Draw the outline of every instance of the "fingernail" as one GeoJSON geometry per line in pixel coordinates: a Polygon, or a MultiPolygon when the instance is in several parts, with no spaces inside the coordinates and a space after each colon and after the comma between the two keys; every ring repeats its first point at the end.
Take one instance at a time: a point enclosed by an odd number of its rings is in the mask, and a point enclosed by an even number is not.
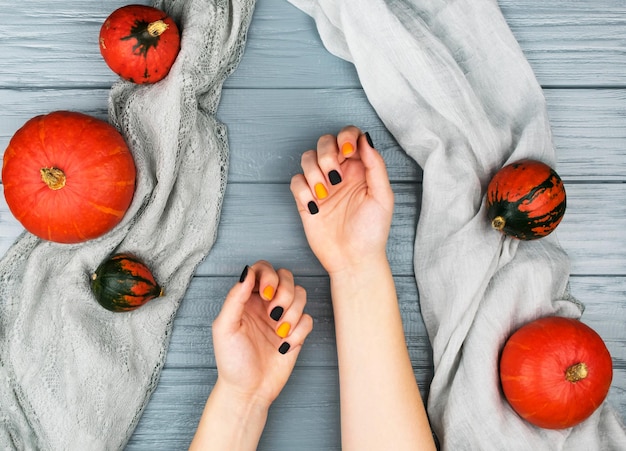
{"type": "Polygon", "coordinates": [[[354,148],[352,144],[349,142],[345,142],[347,143],[344,143],[341,150],[344,155],[348,155],[354,152],[354,148]]]}
{"type": "Polygon", "coordinates": [[[328,173],[328,177],[330,182],[333,186],[338,184],[341,183],[342,179],[340,174],[335,170],[333,170],[328,173]]]}
{"type": "Polygon", "coordinates": [[[288,322],[284,322],[277,328],[276,333],[277,335],[282,338],[286,338],[291,328],[291,324],[288,322]]]}
{"type": "Polygon", "coordinates": [[[323,199],[327,197],[328,196],[328,192],[325,187],[322,183],[317,183],[314,188],[316,195],[318,199],[323,199]]]}
{"type": "Polygon", "coordinates": [[[290,348],[290,344],[286,342],[283,342],[279,348],[278,351],[283,355],[287,353],[290,348]]]}
{"type": "Polygon", "coordinates": [[[284,311],[283,307],[279,306],[275,306],[270,313],[270,317],[275,321],[277,321],[281,318],[284,311]]]}
{"type": "Polygon", "coordinates": [[[319,211],[319,210],[315,202],[314,201],[310,201],[307,205],[308,208],[310,213],[313,215],[317,214],[319,211]]]}
{"type": "Polygon", "coordinates": [[[263,291],[263,296],[268,300],[272,300],[274,295],[274,288],[271,286],[267,286],[263,291]]]}
{"type": "Polygon", "coordinates": [[[246,265],[243,270],[240,276],[239,281],[241,283],[243,283],[245,280],[247,276],[249,270],[249,266],[247,265],[246,265]]]}
{"type": "Polygon", "coordinates": [[[374,145],[372,140],[371,137],[368,132],[365,132],[365,136],[368,143],[370,147],[374,148],[374,145]]]}

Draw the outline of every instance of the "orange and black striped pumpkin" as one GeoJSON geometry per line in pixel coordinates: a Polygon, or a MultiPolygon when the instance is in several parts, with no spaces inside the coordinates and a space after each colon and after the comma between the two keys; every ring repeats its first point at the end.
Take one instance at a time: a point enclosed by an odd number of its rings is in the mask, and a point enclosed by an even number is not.
{"type": "Polygon", "coordinates": [[[121,253],[109,257],[103,261],[91,277],[91,288],[98,302],[107,310],[118,312],[135,310],[149,301],[163,295],[163,290],[157,283],[149,268],[137,258],[131,254],[121,253]]]}
{"type": "Polygon", "coordinates": [[[488,185],[486,199],[488,216],[493,228],[513,237],[524,240],[531,240],[543,237],[551,233],[561,221],[566,207],[566,195],[562,180],[556,172],[549,166],[542,162],[534,160],[522,160],[506,166],[499,170],[488,185]]]}

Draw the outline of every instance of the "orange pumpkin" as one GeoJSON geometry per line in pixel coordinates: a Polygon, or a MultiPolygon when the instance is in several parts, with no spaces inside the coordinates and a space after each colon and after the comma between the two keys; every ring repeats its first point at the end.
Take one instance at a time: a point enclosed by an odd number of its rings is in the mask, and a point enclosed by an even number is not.
{"type": "Polygon", "coordinates": [[[106,19],[101,28],[99,38],[100,52],[108,66],[116,73],[126,80],[139,84],[154,83],[159,81],[167,75],[175,61],[180,49],[180,33],[174,20],[164,12],[151,6],[141,5],[126,5],[116,10],[106,19]]]}
{"type": "Polygon", "coordinates": [[[561,429],[571,427],[585,420],[601,405],[608,393],[612,379],[612,360],[608,350],[602,339],[593,329],[576,319],[553,316],[534,320],[518,329],[507,341],[503,349],[500,361],[500,377],[504,394],[512,408],[525,420],[539,427],[550,429],[561,429]]]}
{"type": "Polygon", "coordinates": [[[134,193],[136,170],[133,158],[122,135],[112,126],[106,122],[78,112],[58,111],[30,119],[12,138],[5,152],[2,171],[2,179],[6,201],[12,213],[25,229],[42,239],[63,243],[77,243],[101,236],[120,222],[131,202],[134,193]]]}

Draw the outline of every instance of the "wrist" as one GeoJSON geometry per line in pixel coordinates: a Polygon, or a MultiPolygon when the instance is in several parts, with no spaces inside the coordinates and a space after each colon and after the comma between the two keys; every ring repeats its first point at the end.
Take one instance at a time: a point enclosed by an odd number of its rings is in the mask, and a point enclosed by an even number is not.
{"type": "Polygon", "coordinates": [[[389,262],[385,251],[368,256],[369,257],[358,260],[334,269],[328,272],[331,283],[349,286],[354,283],[361,284],[369,280],[377,280],[380,276],[390,272],[389,262]]]}
{"type": "Polygon", "coordinates": [[[197,430],[189,450],[200,450],[207,451],[228,449],[246,451],[252,451],[256,449],[267,419],[270,403],[257,396],[244,393],[220,381],[219,377],[208,399],[197,430]]]}
{"type": "Polygon", "coordinates": [[[224,400],[221,404],[230,411],[238,416],[246,416],[263,414],[267,414],[270,408],[271,402],[262,397],[252,393],[248,393],[230,385],[222,380],[218,378],[211,394],[221,401],[224,400]]]}

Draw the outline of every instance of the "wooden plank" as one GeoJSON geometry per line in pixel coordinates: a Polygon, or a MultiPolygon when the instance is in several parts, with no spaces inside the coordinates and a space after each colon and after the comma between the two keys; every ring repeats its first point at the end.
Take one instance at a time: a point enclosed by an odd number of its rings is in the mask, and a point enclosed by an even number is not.
{"type": "MultiPolygon", "coordinates": [[[[286,266],[301,275],[316,276],[325,273],[308,247],[289,187],[285,184],[241,184],[231,183],[227,187],[216,243],[205,261],[199,267],[196,274],[206,276],[222,276],[239,274],[244,264],[260,259],[267,259],[280,266],[286,266]]],[[[626,275],[626,214],[626,184],[600,184],[572,184],[567,186],[568,206],[564,219],[555,233],[571,259],[571,273],[581,275],[626,275]]],[[[387,249],[394,275],[413,275],[412,249],[419,212],[422,185],[413,183],[398,183],[393,185],[396,201],[392,227],[387,249]]],[[[11,215],[3,197],[0,201],[0,254],[4,253],[23,229],[11,215]]]]}
{"type": "Polygon", "coordinates": [[[608,82],[605,86],[624,86],[626,57],[623,51],[626,44],[626,4],[622,1],[603,0],[596,2],[551,1],[545,2],[530,0],[498,0],[502,13],[535,73],[536,77],[543,86],[573,86],[594,85],[594,78],[600,83],[608,82]],[[601,56],[596,52],[602,48],[601,56]]]}
{"type": "MultiPolygon", "coordinates": [[[[224,275],[223,270],[237,275],[246,259],[255,258],[273,259],[279,264],[289,263],[294,271],[303,275],[319,275],[324,273],[308,248],[289,188],[285,185],[246,185],[232,184],[228,187],[217,241],[211,253],[197,272],[202,275],[224,275]]],[[[576,184],[568,186],[568,210],[556,233],[562,245],[570,257],[572,274],[602,274],[621,275],[626,273],[626,207],[623,201],[626,196],[626,184],[576,184]]],[[[395,275],[413,275],[412,248],[419,211],[420,185],[410,184],[394,184],[396,200],[393,223],[388,248],[391,265],[395,275]]]]}
{"type": "MultiPolygon", "coordinates": [[[[621,49],[626,46],[625,5],[621,0],[589,0],[574,2],[528,0],[520,2],[505,0],[500,2],[503,13],[543,86],[626,86],[625,57],[621,49]]],[[[111,11],[125,3],[119,0],[108,2],[89,2],[70,0],[51,6],[46,0],[13,3],[3,14],[0,78],[0,87],[106,87],[118,79],[104,63],[98,50],[98,35],[101,24],[111,11]]],[[[359,80],[352,65],[333,56],[324,49],[312,19],[285,1],[259,0],[249,32],[247,48],[239,69],[227,82],[228,86],[250,88],[278,88],[359,87],[359,80]]],[[[147,0],[137,2],[147,4],[147,0]]]]}
{"type": "MultiPolygon", "coordinates": [[[[293,174],[300,171],[300,156],[303,151],[315,147],[317,138],[325,133],[335,133],[344,125],[353,123],[370,133],[386,161],[391,179],[395,181],[415,181],[421,179],[421,170],[413,160],[405,154],[383,125],[361,89],[334,90],[330,89],[308,90],[256,90],[228,89],[224,91],[217,117],[229,126],[230,156],[229,182],[252,182],[287,183],[293,174]]],[[[586,90],[546,89],[545,94],[557,152],[557,170],[565,181],[626,181],[626,117],[623,113],[626,102],[626,90],[586,90]]],[[[0,152],[4,151],[12,135],[31,117],[56,110],[67,109],[80,111],[103,119],[107,118],[107,89],[71,89],[67,90],[0,90],[0,96],[4,108],[3,119],[0,123],[0,152]]]]}
{"type": "MultiPolygon", "coordinates": [[[[227,277],[194,277],[176,317],[166,364],[167,368],[180,368],[215,367],[211,333],[211,325],[221,308],[225,295],[237,280],[237,276],[227,277]]],[[[623,297],[626,292],[626,276],[603,277],[573,276],[571,280],[571,294],[586,306],[582,320],[600,333],[613,357],[617,368],[626,369],[626,328],[622,327],[626,319],[626,304],[623,297]]],[[[328,280],[326,276],[300,277],[296,273],[296,282],[307,290],[307,312],[314,318],[314,329],[301,352],[298,363],[299,367],[336,367],[337,363],[333,317],[328,280]]],[[[414,367],[428,370],[432,365],[431,349],[419,307],[419,299],[414,276],[396,276],[395,280],[404,326],[407,344],[414,367]]],[[[620,382],[626,389],[626,380],[620,382]]]]}

